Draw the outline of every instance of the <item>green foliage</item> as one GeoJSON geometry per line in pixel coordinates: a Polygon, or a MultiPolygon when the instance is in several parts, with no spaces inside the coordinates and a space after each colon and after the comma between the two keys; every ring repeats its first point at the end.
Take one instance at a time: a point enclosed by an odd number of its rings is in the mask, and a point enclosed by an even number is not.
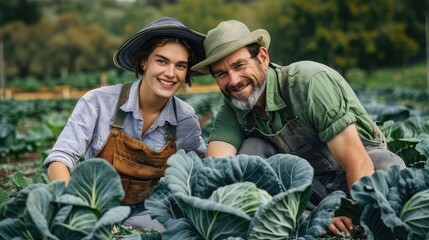
{"type": "Polygon", "coordinates": [[[32,1],[25,0],[23,1],[0,1],[0,26],[2,26],[6,23],[19,20],[24,22],[27,24],[33,24],[40,20],[41,16],[41,12],[40,7],[36,2],[32,1]]]}
{"type": "Polygon", "coordinates": [[[35,239],[110,239],[112,226],[128,216],[130,208],[126,206],[119,206],[120,201],[124,196],[124,194],[118,173],[108,162],[102,159],[91,159],[77,166],[67,187],[64,181],[55,181],[48,184],[32,184],[20,191],[16,198],[8,202],[6,206],[6,218],[0,221],[0,239],[12,239],[16,238],[35,239]]]}
{"type": "Polygon", "coordinates": [[[65,76],[70,72],[85,72],[113,68],[112,55],[124,40],[139,30],[147,23],[162,16],[173,16],[184,22],[187,26],[204,33],[225,19],[238,19],[248,24],[251,29],[262,28],[269,30],[272,40],[270,50],[272,61],[287,64],[293,61],[309,59],[325,63],[342,71],[357,67],[367,71],[382,66],[397,66],[409,62],[413,57],[422,58],[417,54],[424,52],[425,16],[421,9],[425,9],[425,1],[386,0],[373,2],[341,1],[327,1],[313,0],[309,1],[293,0],[288,1],[268,0],[263,1],[247,0],[240,1],[224,0],[126,1],[116,1],[112,0],[87,2],[83,0],[73,1],[44,1],[42,5],[35,1],[19,1],[15,3],[2,3],[0,8],[5,19],[3,30],[6,67],[8,78],[35,76],[42,78],[65,76]],[[34,17],[39,11],[43,14],[43,18],[34,17]],[[261,14],[255,9],[271,13],[261,14]],[[33,23],[28,26],[22,22],[33,23]],[[34,19],[27,22],[27,18],[34,19]]]}
{"type": "Polygon", "coordinates": [[[427,239],[429,236],[429,227],[428,223],[429,215],[428,193],[429,185],[429,169],[424,169],[408,168],[400,170],[396,165],[385,171],[377,171],[371,176],[364,177],[353,184],[351,194],[355,201],[345,199],[342,203],[339,212],[346,213],[348,212],[356,217],[358,217],[368,239],[427,239]]]}
{"type": "Polygon", "coordinates": [[[255,156],[240,155],[223,158],[209,158],[201,159],[193,152],[186,154],[182,149],[167,160],[170,167],[166,170],[164,179],[145,202],[145,206],[157,220],[165,226],[166,231],[161,233],[162,237],[166,239],[228,239],[283,239],[288,238],[295,239],[302,238],[311,239],[321,236],[323,232],[331,222],[335,210],[339,208],[341,199],[346,194],[339,192],[335,192],[327,197],[308,217],[304,212],[311,194],[311,186],[313,175],[313,170],[307,161],[293,155],[281,154],[265,159],[255,156]]]}
{"type": "Polygon", "coordinates": [[[418,44],[418,38],[409,36],[403,23],[395,20],[394,0],[390,0],[364,3],[352,1],[322,1],[318,0],[308,1],[266,1],[258,7],[270,9],[270,15],[259,15],[262,23],[258,26],[268,29],[271,34],[272,42],[271,60],[281,63],[290,63],[297,60],[308,59],[323,62],[340,70],[358,67],[364,69],[371,69],[376,66],[395,65],[405,63],[423,47],[418,44]]]}

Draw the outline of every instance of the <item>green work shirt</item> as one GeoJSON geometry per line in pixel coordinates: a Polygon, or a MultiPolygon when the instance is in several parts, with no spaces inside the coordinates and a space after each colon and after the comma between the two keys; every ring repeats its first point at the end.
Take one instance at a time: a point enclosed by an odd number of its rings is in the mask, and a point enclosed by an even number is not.
{"type": "MultiPolygon", "coordinates": [[[[288,75],[289,91],[294,113],[300,123],[317,134],[322,142],[328,142],[348,126],[355,123],[361,138],[373,142],[381,141],[375,135],[375,125],[351,88],[344,78],[336,71],[329,67],[322,64],[310,61],[301,61],[288,65],[288,75]]],[[[278,83],[281,78],[280,69],[271,66],[268,70],[266,81],[266,116],[260,115],[257,110],[243,111],[233,106],[230,99],[224,98],[224,102],[216,116],[210,134],[209,141],[221,141],[230,143],[238,150],[245,138],[244,131],[244,121],[247,114],[253,114],[259,129],[265,134],[274,134],[281,130],[286,123],[279,115],[285,113],[286,103],[282,99],[278,83]]]]}

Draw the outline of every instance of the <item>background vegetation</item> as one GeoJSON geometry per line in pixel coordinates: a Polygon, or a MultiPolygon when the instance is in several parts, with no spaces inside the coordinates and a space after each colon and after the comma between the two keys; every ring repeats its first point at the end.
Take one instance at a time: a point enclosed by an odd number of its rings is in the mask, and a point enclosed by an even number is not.
{"type": "Polygon", "coordinates": [[[194,0],[137,0],[133,1],[101,0],[88,1],[84,0],[63,1],[51,0],[0,1],[0,24],[4,49],[5,69],[8,85],[16,79],[23,81],[38,80],[49,82],[61,81],[72,72],[83,72],[104,71],[115,68],[111,59],[114,52],[123,40],[129,37],[151,21],[162,16],[171,16],[181,20],[188,26],[198,31],[205,33],[223,20],[236,19],[246,22],[251,29],[264,28],[270,32],[272,39],[270,51],[272,61],[282,64],[308,59],[322,62],[335,68],[344,73],[350,70],[361,71],[366,74],[382,67],[400,67],[424,60],[425,38],[425,11],[428,5],[429,0],[386,0],[370,1],[352,0],[348,1],[338,0],[194,0]]]}

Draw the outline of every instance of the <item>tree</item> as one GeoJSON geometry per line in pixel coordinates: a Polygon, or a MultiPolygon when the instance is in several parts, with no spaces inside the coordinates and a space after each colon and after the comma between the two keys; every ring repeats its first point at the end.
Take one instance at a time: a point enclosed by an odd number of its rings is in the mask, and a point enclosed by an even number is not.
{"type": "Polygon", "coordinates": [[[40,20],[41,16],[41,12],[37,3],[27,0],[21,0],[17,1],[0,1],[0,26],[2,26],[9,22],[16,21],[21,21],[27,24],[35,24],[40,20]]]}
{"type": "Polygon", "coordinates": [[[270,32],[273,40],[272,47],[276,51],[271,53],[274,59],[283,63],[288,63],[299,60],[309,59],[323,62],[340,70],[355,67],[370,69],[375,67],[402,63],[408,60],[416,52],[419,47],[416,41],[406,34],[404,23],[394,22],[394,7],[393,0],[386,0],[369,2],[358,0],[347,1],[337,0],[331,0],[327,1],[319,0],[306,1],[300,0],[292,0],[288,1],[266,1],[258,4],[267,4],[267,9],[272,9],[271,14],[261,15],[261,20],[270,32]]]}

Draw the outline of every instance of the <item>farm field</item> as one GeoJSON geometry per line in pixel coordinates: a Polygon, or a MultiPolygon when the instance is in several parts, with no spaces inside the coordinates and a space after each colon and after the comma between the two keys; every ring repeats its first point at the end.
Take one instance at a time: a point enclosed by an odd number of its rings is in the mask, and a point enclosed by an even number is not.
{"type": "MultiPolygon", "coordinates": [[[[46,99],[41,97],[37,99],[26,99],[2,100],[0,110],[0,165],[0,201],[13,197],[31,183],[47,183],[46,170],[42,165],[44,158],[65,124],[78,98],[65,99],[61,98],[46,99]]],[[[372,118],[380,127],[387,138],[389,148],[403,158],[410,169],[429,169],[429,107],[427,103],[429,99],[429,94],[427,90],[408,88],[401,88],[388,86],[379,88],[365,87],[359,84],[353,86],[357,95],[372,118]]],[[[207,140],[213,117],[222,102],[222,96],[215,85],[206,85],[197,90],[199,86],[193,86],[191,90],[185,89],[176,95],[193,106],[200,120],[203,138],[207,140]]],[[[360,235],[362,231],[356,231],[355,236],[357,240],[360,235]]],[[[332,202],[339,201],[339,197],[333,197],[332,202]]]]}

